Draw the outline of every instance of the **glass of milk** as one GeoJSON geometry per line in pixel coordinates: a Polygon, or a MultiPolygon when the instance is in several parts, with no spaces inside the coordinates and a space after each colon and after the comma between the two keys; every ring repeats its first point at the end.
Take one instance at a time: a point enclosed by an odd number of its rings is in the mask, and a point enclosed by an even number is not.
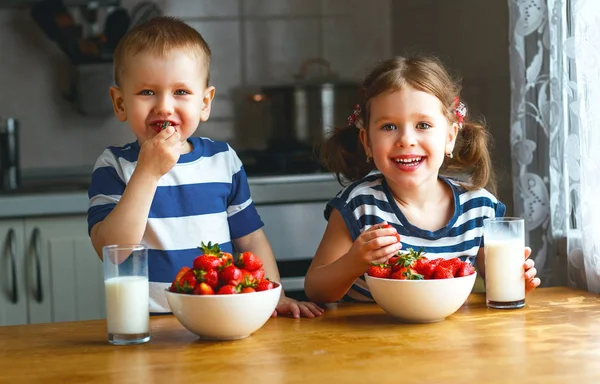
{"type": "Polygon", "coordinates": [[[484,219],[485,283],[487,307],[492,308],[507,309],[522,308],[525,304],[524,250],[525,244],[524,219],[513,217],[493,218],[484,219]]]}
{"type": "Polygon", "coordinates": [[[124,345],[144,343],[150,340],[149,311],[149,289],[147,253],[147,247],[138,243],[131,245],[111,245],[103,247],[104,278],[105,284],[107,330],[109,342],[116,345],[124,345]]]}

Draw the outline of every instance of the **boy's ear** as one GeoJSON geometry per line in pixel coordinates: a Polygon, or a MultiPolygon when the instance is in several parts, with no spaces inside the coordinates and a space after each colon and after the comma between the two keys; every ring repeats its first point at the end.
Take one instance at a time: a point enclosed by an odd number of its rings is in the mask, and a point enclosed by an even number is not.
{"type": "Polygon", "coordinates": [[[111,86],[109,91],[113,106],[114,112],[116,116],[121,122],[125,122],[127,120],[127,116],[125,108],[123,95],[120,89],[115,86],[111,86]]]}
{"type": "Polygon", "coordinates": [[[210,115],[211,110],[212,100],[214,99],[215,91],[215,86],[211,86],[206,89],[206,90],[203,96],[201,113],[200,114],[200,121],[205,122],[207,121],[210,115]]]}

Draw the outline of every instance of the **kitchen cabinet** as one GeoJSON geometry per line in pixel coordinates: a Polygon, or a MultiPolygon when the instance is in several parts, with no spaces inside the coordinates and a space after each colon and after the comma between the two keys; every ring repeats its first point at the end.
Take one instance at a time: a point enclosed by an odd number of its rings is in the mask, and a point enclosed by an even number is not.
{"type": "Polygon", "coordinates": [[[105,317],[102,263],[95,253],[87,233],[86,215],[34,217],[0,220],[0,286],[0,325],[4,325],[96,319],[105,317]]]}

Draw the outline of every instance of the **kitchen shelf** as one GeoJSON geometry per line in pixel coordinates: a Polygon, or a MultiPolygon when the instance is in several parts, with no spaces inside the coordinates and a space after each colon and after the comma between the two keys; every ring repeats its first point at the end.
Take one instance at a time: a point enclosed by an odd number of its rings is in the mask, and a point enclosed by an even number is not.
{"type": "MultiPolygon", "coordinates": [[[[120,5],[120,0],[63,0],[64,5],[68,7],[77,6],[83,6],[87,5],[94,4],[98,6],[115,6],[120,5]]],[[[0,0],[0,8],[7,8],[28,7],[37,3],[41,2],[43,0],[0,0]]]]}

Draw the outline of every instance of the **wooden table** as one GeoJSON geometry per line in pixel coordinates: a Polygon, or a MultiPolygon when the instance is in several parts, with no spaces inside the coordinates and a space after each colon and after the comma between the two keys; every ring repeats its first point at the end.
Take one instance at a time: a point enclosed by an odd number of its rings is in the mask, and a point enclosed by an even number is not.
{"type": "Polygon", "coordinates": [[[314,319],[274,318],[247,339],[227,342],[202,341],[182,327],[172,315],[153,317],[151,321],[152,340],[144,345],[118,347],[107,344],[104,320],[18,326],[0,327],[0,382],[89,383],[332,383],[377,383],[384,382],[407,383],[600,383],[600,297],[589,293],[562,288],[543,288],[529,294],[526,308],[518,310],[491,310],[486,308],[482,294],[473,294],[459,311],[441,323],[419,325],[398,323],[374,304],[333,304],[322,318],[314,319]]]}

